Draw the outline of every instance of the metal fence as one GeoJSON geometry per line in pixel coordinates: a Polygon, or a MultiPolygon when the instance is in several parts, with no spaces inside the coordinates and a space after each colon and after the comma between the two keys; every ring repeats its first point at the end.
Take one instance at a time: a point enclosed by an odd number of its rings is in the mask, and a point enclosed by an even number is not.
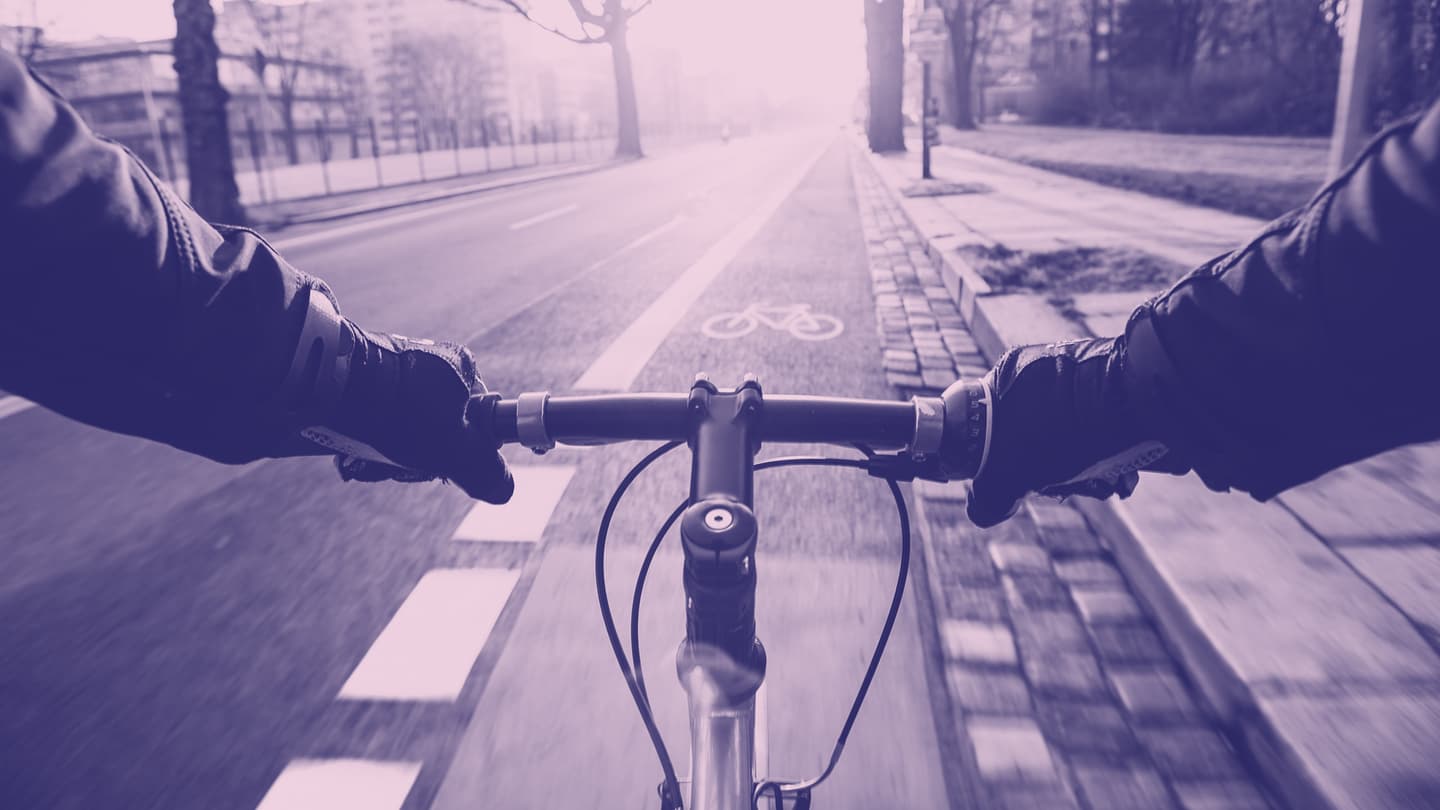
{"type": "MultiPolygon", "coordinates": [[[[263,132],[247,119],[233,146],[236,176],[243,204],[264,204],[543,165],[604,160],[614,154],[616,144],[613,135],[596,129],[584,133],[571,126],[548,124],[492,131],[487,127],[465,133],[453,121],[422,128],[418,122],[399,122],[383,135],[372,118],[361,128],[327,128],[321,123],[294,136],[305,140],[305,148],[296,150],[309,161],[290,164],[281,132],[263,132]]],[[[181,139],[168,131],[160,132],[162,166],[157,166],[182,195],[189,196],[181,139]]]]}

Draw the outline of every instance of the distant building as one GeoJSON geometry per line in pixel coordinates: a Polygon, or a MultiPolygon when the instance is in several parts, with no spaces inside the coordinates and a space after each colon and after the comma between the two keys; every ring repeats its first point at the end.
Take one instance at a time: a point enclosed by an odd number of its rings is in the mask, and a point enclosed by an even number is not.
{"type": "Polygon", "coordinates": [[[424,138],[447,138],[451,124],[477,138],[482,125],[488,137],[510,114],[509,80],[502,21],[515,12],[499,8],[489,9],[447,0],[327,0],[312,5],[330,7],[343,24],[336,26],[335,37],[343,53],[363,76],[365,116],[375,118],[383,140],[396,147],[413,148],[417,131],[424,138]]]}
{"type": "MultiPolygon", "coordinates": [[[[37,70],[57,87],[95,130],[127,147],[167,179],[184,172],[183,141],[172,43],[170,39],[141,42],[122,39],[101,39],[78,43],[50,43],[33,60],[37,70]]],[[[291,60],[268,58],[265,86],[260,83],[256,69],[254,43],[228,36],[217,36],[222,53],[219,65],[220,80],[230,94],[229,119],[237,165],[257,154],[274,163],[284,158],[280,140],[286,136],[274,107],[278,93],[277,70],[297,67],[291,60]]],[[[346,65],[308,60],[300,64],[292,111],[299,160],[318,160],[321,143],[315,132],[318,123],[330,140],[344,140],[345,109],[353,106],[354,71],[346,65]]]]}

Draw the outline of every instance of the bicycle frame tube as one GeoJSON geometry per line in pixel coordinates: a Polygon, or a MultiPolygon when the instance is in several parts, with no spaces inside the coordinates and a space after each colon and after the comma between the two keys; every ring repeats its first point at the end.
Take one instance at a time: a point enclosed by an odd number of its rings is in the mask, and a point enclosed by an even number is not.
{"type": "Polygon", "coordinates": [[[688,633],[677,654],[677,674],[687,694],[691,733],[691,791],[688,810],[748,810],[755,781],[756,696],[764,680],[766,656],[755,632],[754,600],[756,581],[755,550],[758,532],[753,511],[753,462],[759,443],[757,427],[762,403],[760,387],[751,377],[734,392],[719,393],[708,381],[699,380],[691,390],[688,406],[694,420],[691,442],[692,455],[691,504],[681,520],[688,633]]]}

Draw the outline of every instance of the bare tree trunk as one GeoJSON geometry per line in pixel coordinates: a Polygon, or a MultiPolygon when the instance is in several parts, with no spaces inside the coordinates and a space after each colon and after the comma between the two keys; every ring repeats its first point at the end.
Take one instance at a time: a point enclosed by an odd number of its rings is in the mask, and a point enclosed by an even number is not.
{"type": "Polygon", "coordinates": [[[639,130],[638,105],[634,82],[633,68],[627,42],[627,23],[621,15],[607,30],[608,43],[611,50],[616,91],[618,128],[616,153],[617,157],[643,157],[639,130]]]}
{"type": "Polygon", "coordinates": [[[297,143],[297,130],[295,118],[295,92],[292,87],[289,91],[282,89],[280,98],[281,108],[282,126],[284,131],[286,152],[288,161],[293,166],[300,162],[297,143]]]}
{"type": "Polygon", "coordinates": [[[867,54],[869,77],[869,115],[867,125],[867,136],[870,149],[876,152],[905,151],[902,114],[904,73],[903,32],[903,4],[898,0],[863,0],[865,11],[867,54]]]}
{"type": "Polygon", "coordinates": [[[959,0],[953,13],[946,19],[951,49],[951,60],[954,73],[953,83],[954,101],[952,108],[952,124],[958,129],[976,129],[974,102],[974,75],[975,53],[973,32],[969,31],[969,9],[967,0],[959,0]]]}
{"type": "Polygon", "coordinates": [[[215,16],[209,0],[172,0],[178,30],[173,45],[190,189],[189,198],[193,208],[208,220],[232,224],[244,224],[245,215],[235,180],[226,106],[228,94],[220,82],[218,71],[219,50],[214,39],[215,16]]]}

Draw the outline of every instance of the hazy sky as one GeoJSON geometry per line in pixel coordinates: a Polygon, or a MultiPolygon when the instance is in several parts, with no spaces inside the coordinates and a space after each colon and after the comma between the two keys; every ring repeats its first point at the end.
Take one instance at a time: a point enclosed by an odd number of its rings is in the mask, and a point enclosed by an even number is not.
{"type": "MultiPolygon", "coordinates": [[[[839,0],[657,0],[632,23],[631,43],[638,57],[652,47],[671,47],[679,50],[687,67],[708,74],[724,73],[738,85],[763,86],[781,98],[801,93],[849,99],[863,76],[863,23],[860,2],[839,0]]],[[[147,39],[174,35],[170,0],[0,0],[0,23],[29,23],[34,13],[53,39],[83,39],[101,35],[147,39]]],[[[558,22],[573,22],[561,0],[534,0],[536,11],[558,22]]]]}

